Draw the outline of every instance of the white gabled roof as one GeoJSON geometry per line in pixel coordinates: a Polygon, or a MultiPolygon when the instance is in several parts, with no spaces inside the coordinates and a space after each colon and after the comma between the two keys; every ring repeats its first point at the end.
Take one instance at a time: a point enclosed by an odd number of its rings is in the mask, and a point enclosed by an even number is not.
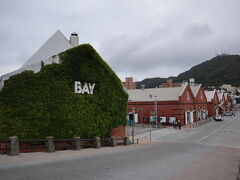
{"type": "Polygon", "coordinates": [[[45,65],[48,64],[55,63],[59,63],[59,58],[58,56],[54,57],[54,55],[56,55],[73,47],[64,35],[58,30],[38,49],[24,64],[21,68],[15,71],[5,74],[4,75],[0,77],[0,90],[4,85],[4,81],[8,79],[13,75],[18,74],[24,71],[25,70],[31,70],[35,72],[35,73],[40,71],[41,67],[41,61],[43,61],[45,65]]]}
{"type": "Polygon", "coordinates": [[[212,100],[213,99],[214,99],[215,90],[211,91],[204,91],[207,99],[207,102],[211,102],[212,100]]]}
{"type": "Polygon", "coordinates": [[[197,85],[190,85],[190,87],[194,96],[195,97],[196,97],[198,92],[199,92],[201,85],[201,84],[197,85]]]}
{"type": "Polygon", "coordinates": [[[58,30],[43,44],[41,48],[34,53],[23,65],[21,68],[25,68],[26,67],[42,61],[44,62],[48,60],[49,58],[62,52],[67,50],[68,49],[73,47],[64,35],[58,30]]]}
{"type": "Polygon", "coordinates": [[[140,102],[153,101],[155,100],[155,96],[157,97],[157,101],[178,101],[179,99],[179,95],[180,97],[188,85],[186,84],[182,85],[184,86],[178,87],[174,87],[158,88],[140,89],[131,89],[127,91],[129,96],[129,101],[134,102],[140,102]]]}
{"type": "Polygon", "coordinates": [[[225,100],[229,99],[228,98],[228,93],[225,92],[224,95],[225,100]]]}
{"type": "Polygon", "coordinates": [[[217,94],[220,101],[222,101],[224,93],[225,92],[219,91],[217,91],[217,94]]]}

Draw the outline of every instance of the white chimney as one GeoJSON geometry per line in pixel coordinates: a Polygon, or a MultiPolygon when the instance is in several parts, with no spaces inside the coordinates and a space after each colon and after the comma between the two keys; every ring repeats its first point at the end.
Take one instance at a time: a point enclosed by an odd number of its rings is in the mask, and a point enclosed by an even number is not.
{"type": "Polygon", "coordinates": [[[72,32],[74,33],[71,33],[70,40],[70,44],[74,47],[75,47],[79,45],[79,38],[77,33],[76,32],[72,32]]]}
{"type": "Polygon", "coordinates": [[[142,90],[144,90],[145,86],[145,84],[142,84],[141,87],[142,90]]]}
{"type": "Polygon", "coordinates": [[[195,79],[194,78],[190,78],[189,81],[190,85],[195,85],[195,79]]]}

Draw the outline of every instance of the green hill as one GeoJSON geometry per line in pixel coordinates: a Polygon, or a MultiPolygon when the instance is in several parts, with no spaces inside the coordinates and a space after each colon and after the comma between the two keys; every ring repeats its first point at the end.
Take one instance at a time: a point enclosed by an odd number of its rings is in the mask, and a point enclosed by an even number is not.
{"type": "Polygon", "coordinates": [[[230,84],[234,86],[240,86],[240,56],[238,55],[220,55],[213,58],[193,67],[189,70],[178,75],[176,80],[179,81],[186,80],[190,78],[194,77],[197,83],[201,83],[204,85],[215,85],[230,84]]]}
{"type": "Polygon", "coordinates": [[[162,83],[166,82],[167,78],[163,78],[157,77],[155,78],[147,78],[141,81],[137,82],[136,83],[136,88],[138,89],[142,87],[140,86],[144,84],[145,86],[145,88],[153,88],[157,87],[162,83]]]}
{"type": "Polygon", "coordinates": [[[215,57],[202,63],[192,67],[191,69],[178,75],[177,77],[161,78],[149,78],[145,79],[142,81],[136,82],[137,86],[137,88],[141,88],[141,85],[144,84],[146,88],[154,88],[158,86],[162,83],[166,83],[167,79],[172,79],[174,83],[175,82],[180,82],[184,80],[189,80],[189,78],[195,78],[195,81],[204,85],[204,86],[213,85],[218,86],[224,84],[230,84],[234,86],[240,86],[240,56],[238,55],[228,55],[224,54],[215,57]]]}

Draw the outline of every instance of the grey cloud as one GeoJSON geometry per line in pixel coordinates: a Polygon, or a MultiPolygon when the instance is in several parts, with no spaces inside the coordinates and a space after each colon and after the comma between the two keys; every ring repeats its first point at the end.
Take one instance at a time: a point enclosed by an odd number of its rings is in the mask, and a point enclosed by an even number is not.
{"type": "Polygon", "coordinates": [[[196,23],[194,24],[190,24],[189,27],[187,27],[186,31],[184,33],[186,37],[190,39],[195,38],[193,39],[198,38],[203,38],[212,34],[212,31],[209,25],[207,24],[200,25],[196,23]]]}
{"type": "Polygon", "coordinates": [[[93,44],[99,53],[116,72],[122,78],[127,75],[133,76],[140,80],[145,77],[158,76],[165,77],[178,74],[194,65],[211,58],[218,53],[224,52],[238,54],[240,53],[239,34],[240,24],[237,19],[240,15],[238,8],[240,2],[237,0],[226,1],[222,0],[215,0],[211,1],[204,0],[197,2],[190,0],[157,1],[151,0],[127,0],[117,1],[105,0],[101,1],[97,0],[86,1],[82,0],[77,1],[73,0],[66,1],[62,0],[41,1],[37,0],[2,0],[0,8],[0,75],[12,70],[16,67],[22,65],[58,28],[68,37],[72,31],[78,32],[81,43],[89,43],[93,44]]]}

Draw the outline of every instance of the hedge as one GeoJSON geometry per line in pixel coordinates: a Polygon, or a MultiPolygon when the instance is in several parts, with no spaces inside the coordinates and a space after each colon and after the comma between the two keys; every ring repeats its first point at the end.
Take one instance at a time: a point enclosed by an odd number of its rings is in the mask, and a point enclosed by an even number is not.
{"type": "Polygon", "coordinates": [[[122,88],[121,82],[117,76],[113,71],[103,60],[90,44],[84,44],[68,50],[59,54],[60,64],[42,65],[41,71],[37,73],[30,71],[25,71],[20,74],[15,75],[5,82],[4,88],[0,91],[0,139],[4,139],[10,136],[16,135],[23,139],[43,138],[50,135],[56,138],[71,138],[74,136],[80,136],[86,138],[97,136],[103,137],[108,136],[113,128],[126,124],[127,101],[128,97],[126,92],[122,88]],[[94,94],[90,95],[75,94],[74,89],[74,81],[95,83],[94,94]]]}

